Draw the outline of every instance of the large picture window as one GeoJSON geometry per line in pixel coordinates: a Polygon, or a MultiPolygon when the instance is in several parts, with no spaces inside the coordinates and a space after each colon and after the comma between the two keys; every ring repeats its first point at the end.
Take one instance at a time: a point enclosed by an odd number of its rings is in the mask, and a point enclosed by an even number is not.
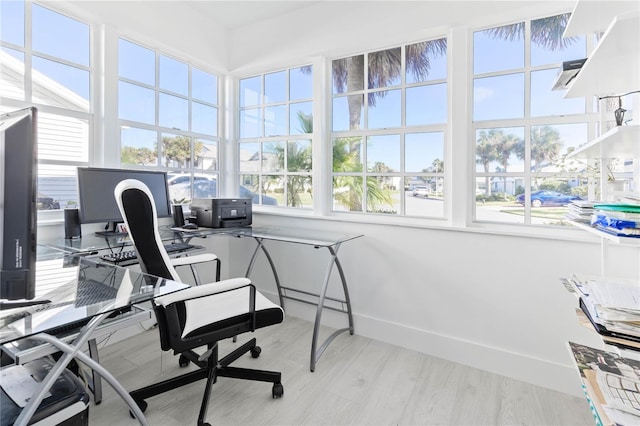
{"type": "Polygon", "coordinates": [[[239,80],[239,152],[240,196],[253,198],[254,203],[300,208],[313,208],[312,157],[313,109],[313,68],[309,65],[246,78],[239,80]]]}
{"type": "Polygon", "coordinates": [[[193,197],[205,198],[218,196],[219,162],[219,136],[218,132],[219,112],[218,77],[189,64],[122,38],[119,41],[119,94],[118,113],[121,131],[120,144],[120,161],[123,167],[149,167],[160,168],[169,172],[168,182],[172,202],[178,204],[189,203],[193,197]]]}
{"type": "Polygon", "coordinates": [[[563,14],[474,32],[473,43],[473,123],[475,139],[475,221],[540,225],[562,225],[569,201],[581,197],[586,198],[589,171],[586,165],[565,159],[571,151],[589,140],[589,130],[595,131],[596,116],[592,112],[592,105],[583,98],[564,99],[562,91],[552,91],[558,68],[562,62],[586,57],[587,37],[561,38],[570,14],[563,14]]]}
{"type": "Polygon", "coordinates": [[[353,212],[440,218],[444,217],[445,190],[444,169],[444,143],[447,126],[447,39],[441,38],[334,60],[332,62],[332,210],[338,212],[353,212]]]}
{"type": "Polygon", "coordinates": [[[90,137],[93,126],[91,47],[91,29],[89,25],[32,2],[10,1],[3,2],[0,18],[0,112],[6,112],[32,106],[38,107],[38,187],[37,204],[39,210],[54,210],[77,206],[76,166],[88,165],[90,137]]]}

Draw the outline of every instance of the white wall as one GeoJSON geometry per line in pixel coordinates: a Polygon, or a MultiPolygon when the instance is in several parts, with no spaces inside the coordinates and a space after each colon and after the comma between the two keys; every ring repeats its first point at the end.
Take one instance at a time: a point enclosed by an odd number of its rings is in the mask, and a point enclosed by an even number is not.
{"type": "MultiPolygon", "coordinates": [[[[339,254],[346,276],[353,305],[356,334],[366,336],[568,393],[581,394],[577,372],[573,366],[566,345],[567,340],[598,346],[602,343],[594,333],[578,325],[575,311],[577,300],[562,285],[559,279],[572,273],[599,274],[600,244],[547,239],[494,235],[481,233],[327,221],[256,214],[254,225],[272,225],[365,234],[362,238],[342,244],[339,254]]],[[[277,266],[282,285],[314,292],[319,291],[329,258],[328,250],[276,242],[265,242],[277,266]]],[[[231,275],[243,275],[255,244],[251,239],[231,241],[229,257],[223,262],[231,275]]],[[[619,248],[614,251],[622,275],[638,278],[638,248],[619,248]]],[[[264,256],[260,257],[251,280],[275,300],[275,284],[264,256]]],[[[315,311],[311,306],[284,300],[288,314],[310,320],[314,319],[315,311]]],[[[341,328],[347,325],[345,316],[326,311],[325,324],[341,328]]],[[[335,269],[329,292],[340,297],[340,284],[335,269]]]]}

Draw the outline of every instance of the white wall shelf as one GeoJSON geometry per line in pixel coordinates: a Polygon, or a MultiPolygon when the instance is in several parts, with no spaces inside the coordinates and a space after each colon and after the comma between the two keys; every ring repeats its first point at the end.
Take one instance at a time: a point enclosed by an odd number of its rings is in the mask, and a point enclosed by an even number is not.
{"type": "Polygon", "coordinates": [[[574,226],[580,229],[608,240],[621,245],[640,246],[640,238],[618,236],[601,231],[593,227],[588,224],[569,220],[568,222],[574,226]]]}
{"type": "Polygon", "coordinates": [[[586,1],[582,0],[577,2],[573,10],[563,35],[563,37],[570,37],[586,35],[592,33],[597,33],[604,32],[615,17],[628,12],[640,11],[640,2],[636,1],[586,1]]]}
{"type": "Polygon", "coordinates": [[[622,94],[640,89],[640,12],[632,12],[614,18],[598,44],[564,94],[566,98],[600,95],[622,94]]]}
{"type": "Polygon", "coordinates": [[[578,148],[567,156],[567,158],[586,159],[621,158],[621,159],[640,158],[640,125],[632,125],[628,126],[617,126],[613,128],[599,137],[578,148]]]}

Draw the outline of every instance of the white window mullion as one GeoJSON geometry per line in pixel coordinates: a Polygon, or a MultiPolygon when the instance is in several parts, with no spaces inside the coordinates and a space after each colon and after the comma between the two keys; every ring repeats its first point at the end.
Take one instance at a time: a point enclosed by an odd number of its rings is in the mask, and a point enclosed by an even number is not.
{"type": "Polygon", "coordinates": [[[473,54],[473,33],[468,31],[466,27],[454,27],[449,31],[448,38],[448,129],[445,141],[445,217],[450,219],[451,224],[456,227],[466,227],[472,220],[473,207],[475,203],[475,190],[472,190],[471,182],[475,185],[474,177],[475,163],[475,131],[472,125],[473,119],[472,109],[473,89],[472,79],[473,71],[473,62],[469,60],[473,54]]]}
{"type": "Polygon", "coordinates": [[[323,216],[330,214],[332,197],[332,140],[331,136],[332,114],[331,78],[332,74],[332,64],[325,56],[315,58],[313,65],[315,72],[313,78],[313,108],[314,126],[312,138],[312,174],[314,205],[313,209],[316,215],[323,216]]]}
{"type": "Polygon", "coordinates": [[[100,86],[99,106],[102,110],[102,118],[99,128],[95,130],[99,135],[92,145],[91,159],[93,164],[99,166],[118,167],[120,163],[120,152],[121,124],[118,118],[118,35],[113,27],[104,24],[101,30],[101,44],[103,48],[97,62],[98,69],[104,70],[101,77],[96,77],[97,80],[101,81],[100,86]]]}

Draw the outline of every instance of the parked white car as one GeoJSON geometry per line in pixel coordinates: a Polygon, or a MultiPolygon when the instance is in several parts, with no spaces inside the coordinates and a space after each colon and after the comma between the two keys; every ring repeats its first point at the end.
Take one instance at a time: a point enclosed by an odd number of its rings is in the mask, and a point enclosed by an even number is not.
{"type": "Polygon", "coordinates": [[[412,195],[415,197],[420,196],[427,198],[429,194],[429,190],[428,190],[427,186],[416,186],[413,191],[412,195]]]}

